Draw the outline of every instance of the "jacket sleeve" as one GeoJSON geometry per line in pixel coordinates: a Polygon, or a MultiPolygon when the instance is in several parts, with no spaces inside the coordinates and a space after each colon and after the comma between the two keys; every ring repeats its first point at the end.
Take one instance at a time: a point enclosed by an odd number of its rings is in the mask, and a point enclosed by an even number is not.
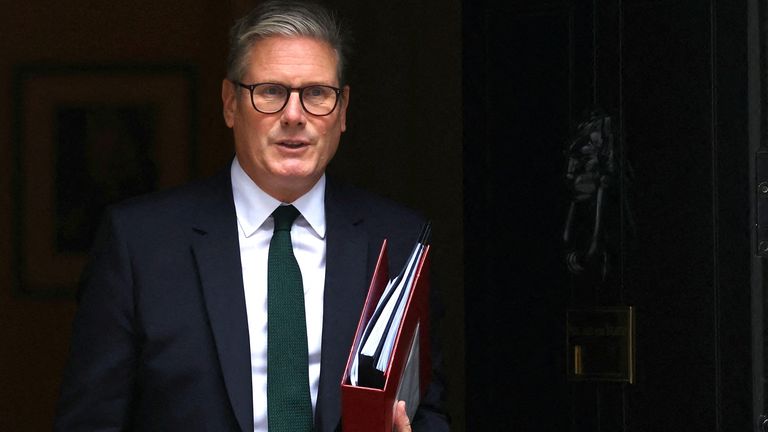
{"type": "Polygon", "coordinates": [[[449,423],[449,417],[445,411],[445,377],[443,369],[443,359],[438,326],[444,314],[444,310],[440,298],[440,292],[433,282],[430,292],[430,354],[432,362],[432,377],[430,385],[422,398],[412,421],[412,427],[414,432],[446,432],[450,430],[449,423]]]}
{"type": "Polygon", "coordinates": [[[135,387],[138,349],[135,319],[133,283],[130,252],[125,234],[121,231],[116,214],[109,211],[102,224],[93,249],[91,259],[83,274],[78,294],[78,308],[73,325],[69,359],[64,375],[54,427],[55,431],[114,431],[130,429],[131,408],[135,387]]]}

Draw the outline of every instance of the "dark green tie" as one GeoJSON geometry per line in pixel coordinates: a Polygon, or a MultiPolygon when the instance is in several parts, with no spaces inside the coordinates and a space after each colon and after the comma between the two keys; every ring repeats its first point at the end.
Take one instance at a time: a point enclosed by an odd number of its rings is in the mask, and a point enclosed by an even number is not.
{"type": "Polygon", "coordinates": [[[293,253],[290,231],[293,223],[299,213],[295,207],[281,205],[273,213],[275,229],[270,244],[268,259],[268,378],[267,390],[268,396],[268,428],[270,432],[307,432],[311,430],[313,422],[308,373],[308,355],[303,286],[300,269],[293,253]]]}

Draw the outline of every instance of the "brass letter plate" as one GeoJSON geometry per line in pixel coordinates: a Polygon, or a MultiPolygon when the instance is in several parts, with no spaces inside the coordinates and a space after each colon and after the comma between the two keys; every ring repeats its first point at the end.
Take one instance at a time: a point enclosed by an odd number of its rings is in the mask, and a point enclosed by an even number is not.
{"type": "Polygon", "coordinates": [[[602,308],[569,310],[567,314],[567,356],[568,378],[573,381],[606,381],[634,383],[635,347],[635,333],[633,307],[602,308]]]}

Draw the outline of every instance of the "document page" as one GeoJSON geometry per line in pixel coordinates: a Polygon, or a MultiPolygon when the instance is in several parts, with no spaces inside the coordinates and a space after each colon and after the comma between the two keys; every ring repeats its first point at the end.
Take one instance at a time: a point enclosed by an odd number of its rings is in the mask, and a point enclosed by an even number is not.
{"type": "Polygon", "coordinates": [[[410,420],[413,419],[417,408],[420,402],[420,367],[419,363],[420,355],[420,345],[419,341],[420,335],[420,329],[418,323],[414,333],[413,341],[410,346],[410,350],[405,368],[400,381],[397,393],[396,400],[402,400],[406,402],[406,412],[410,420]]]}

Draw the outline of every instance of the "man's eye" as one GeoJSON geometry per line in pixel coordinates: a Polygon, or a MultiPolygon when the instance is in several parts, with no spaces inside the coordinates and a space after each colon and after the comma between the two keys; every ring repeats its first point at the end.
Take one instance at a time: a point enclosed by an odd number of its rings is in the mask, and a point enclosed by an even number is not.
{"type": "Polygon", "coordinates": [[[276,85],[264,85],[257,89],[259,95],[266,97],[282,97],[285,93],[285,89],[280,86],[276,85]]]}
{"type": "Polygon", "coordinates": [[[312,97],[319,97],[324,95],[324,89],[320,87],[311,87],[307,89],[306,90],[306,95],[312,97]]]}

